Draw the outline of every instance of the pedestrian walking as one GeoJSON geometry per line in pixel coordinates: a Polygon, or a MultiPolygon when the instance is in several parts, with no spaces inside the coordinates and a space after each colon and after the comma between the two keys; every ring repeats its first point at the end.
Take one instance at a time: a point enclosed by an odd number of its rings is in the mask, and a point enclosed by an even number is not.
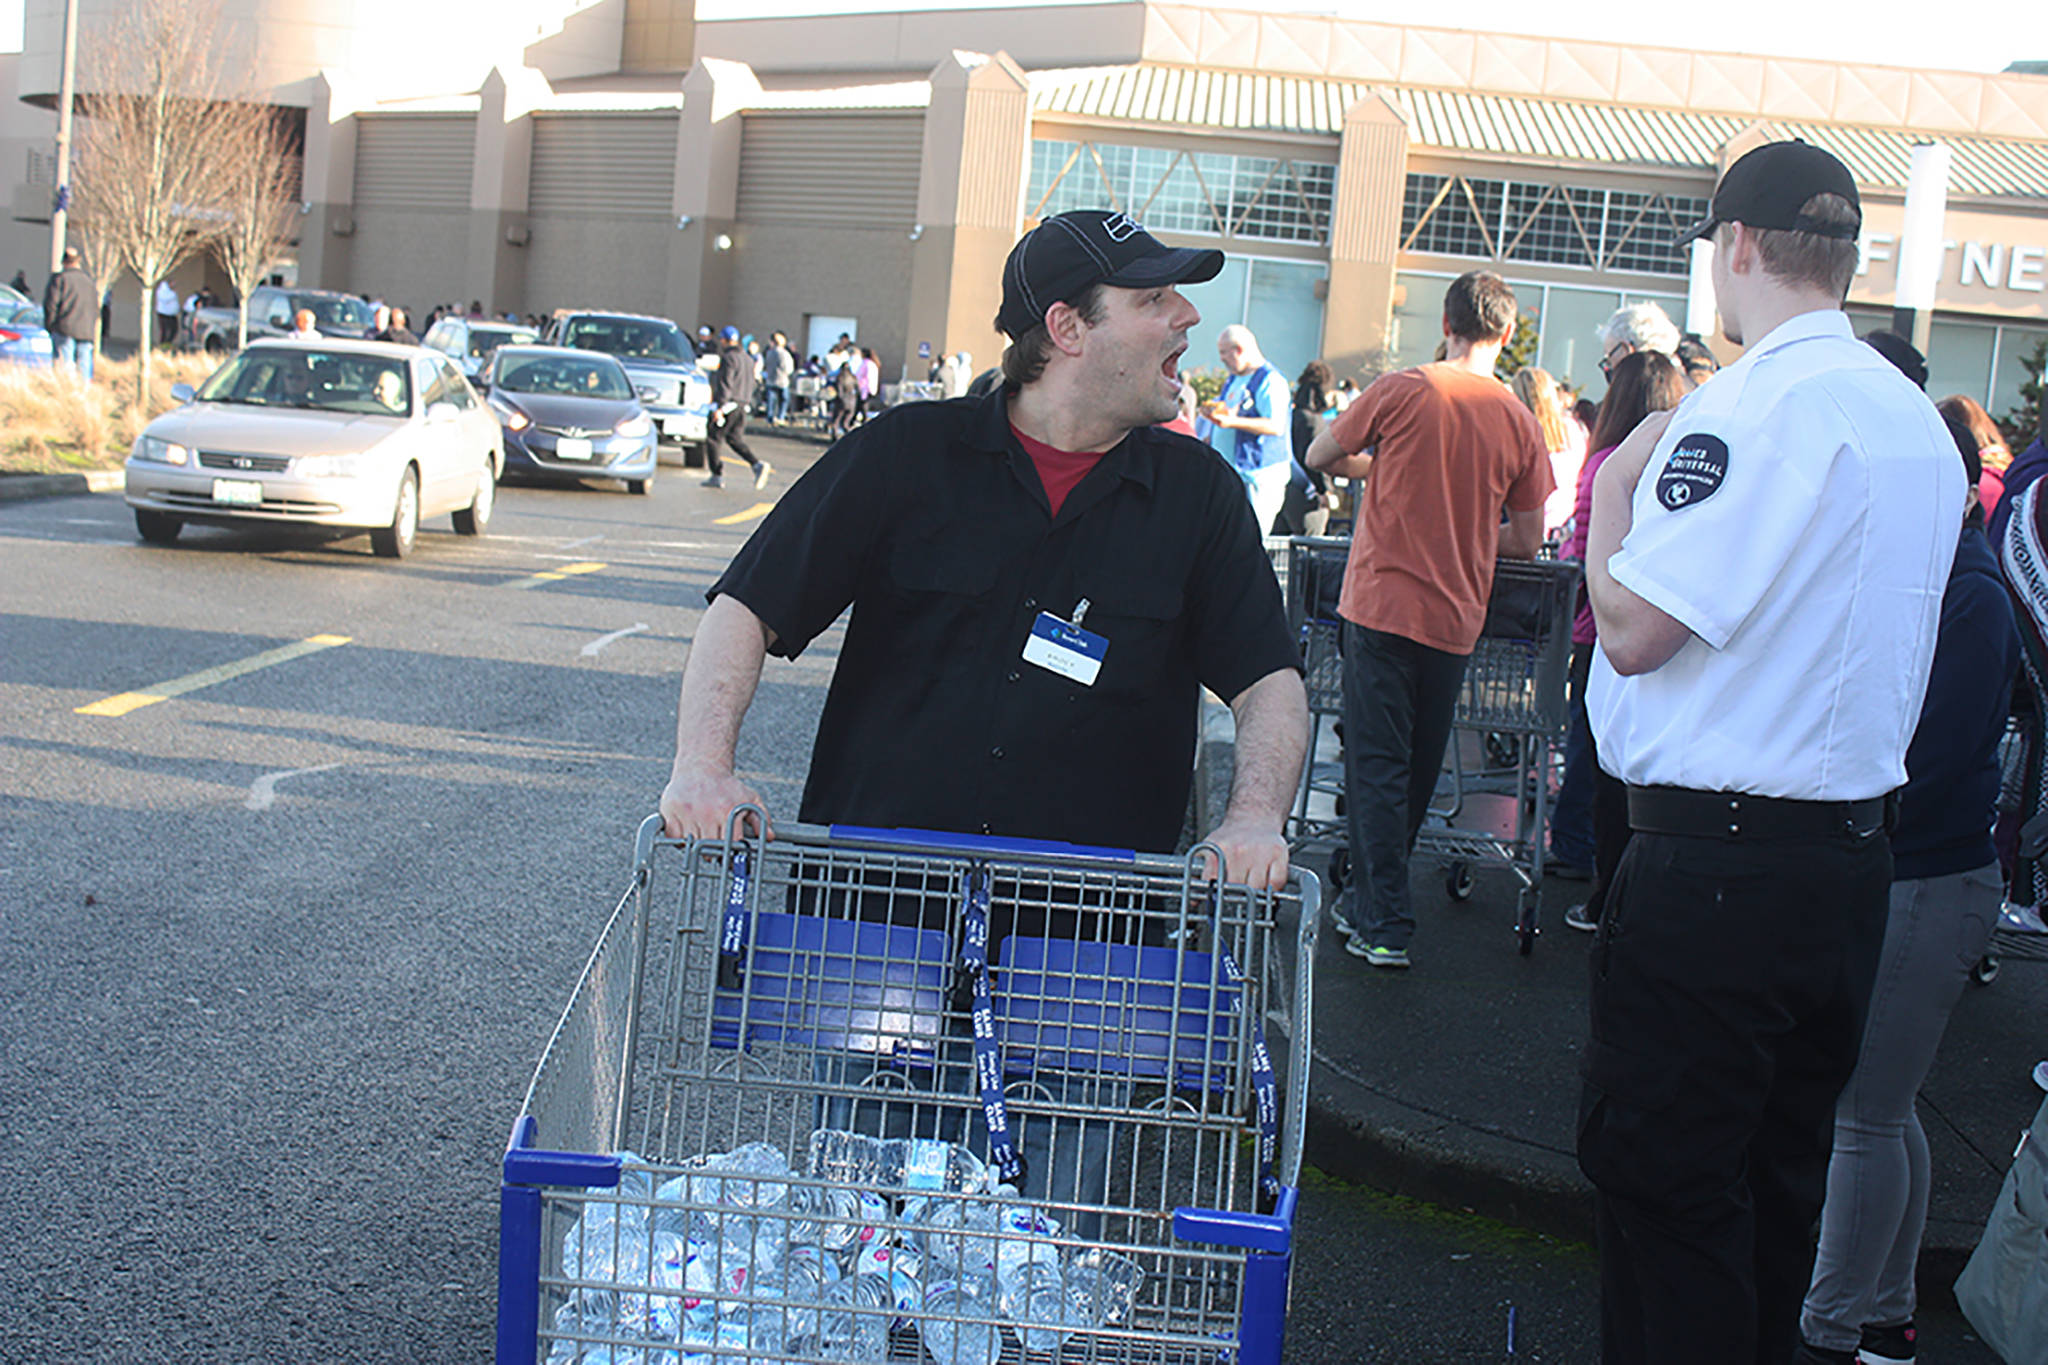
{"type": "Polygon", "coordinates": [[[754,361],[742,344],[737,328],[727,325],[720,334],[719,364],[713,380],[713,401],[706,452],[709,475],[704,481],[705,487],[722,488],[722,448],[728,448],[752,468],[755,488],[764,487],[773,468],[754,454],[744,436],[745,423],[752,403],[754,386],[754,361]]]}
{"type": "Polygon", "coordinates": [[[767,421],[772,425],[782,425],[789,416],[791,384],[794,372],[794,359],[784,333],[777,331],[771,334],[770,343],[763,353],[760,378],[765,391],[767,421]]]}
{"type": "Polygon", "coordinates": [[[1970,492],[1946,588],[1925,700],[1906,757],[1906,778],[1890,843],[1894,867],[1879,967],[1856,1065],[1836,1107],[1817,1257],[1801,1316],[1801,1335],[1810,1357],[1840,1365],[1909,1365],[1915,1358],[1915,1277],[1931,1182],[1927,1142],[1914,1106],[1949,1018],[1997,924],[2005,887],[1991,835],[2001,786],[1998,754],[2020,652],[2013,608],[1973,490],[1980,467],[1977,432],[1951,417],[1948,424],[1970,492]]]}
{"type": "Polygon", "coordinates": [[[1838,1096],[1854,1065],[1883,937],[1893,866],[1885,835],[1889,797],[1902,783],[1964,505],[1964,478],[1948,433],[1924,396],[1852,332],[1841,306],[1856,266],[1861,207],[1853,177],[1832,154],[1789,140],[1754,149],[1727,170],[1691,239],[1712,234],[1712,280],[1724,335],[1747,352],[1665,417],[1649,417],[1597,471],[1585,571],[1598,631],[1588,708],[1601,762],[1626,783],[1631,832],[1592,948],[1591,1037],[1584,1054],[1577,1159],[1597,1193],[1604,1363],[1814,1360],[1798,1340],[1838,1096]]]}
{"type": "Polygon", "coordinates": [[[174,286],[166,279],[158,282],[154,291],[155,338],[158,345],[168,347],[176,341],[179,311],[179,296],[174,286]]]}
{"type": "Polygon", "coordinates": [[[1551,465],[1535,418],[1494,375],[1495,364],[1519,317],[1514,292],[1498,274],[1475,270],[1452,281],[1443,301],[1444,360],[1380,377],[1309,446],[1308,468],[1363,481],[1339,608],[1343,626],[1345,800],[1353,873],[1344,908],[1347,950],[1377,968],[1407,968],[1415,925],[1409,898],[1408,859],[1436,785],[1466,664],[1482,630],[1497,556],[1532,558],[1541,546],[1543,505],[1552,490],[1551,465]]]}
{"type": "Polygon", "coordinates": [[[62,267],[47,283],[43,303],[45,325],[55,340],[55,362],[70,368],[89,384],[93,379],[95,342],[100,316],[100,292],[94,280],[83,268],[78,248],[67,245],[61,255],[62,267]]]}

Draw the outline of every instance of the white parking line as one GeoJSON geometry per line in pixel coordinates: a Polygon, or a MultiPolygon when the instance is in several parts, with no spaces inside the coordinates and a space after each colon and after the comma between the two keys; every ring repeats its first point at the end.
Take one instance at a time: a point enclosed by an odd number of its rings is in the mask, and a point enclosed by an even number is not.
{"type": "Polygon", "coordinates": [[[564,551],[571,550],[603,540],[606,536],[601,533],[570,542],[559,548],[564,551]]]}
{"type": "Polygon", "coordinates": [[[288,778],[322,772],[341,766],[338,761],[311,767],[274,772],[263,775],[252,783],[244,805],[249,811],[261,811],[269,809],[274,803],[276,798],[275,789],[278,782],[288,778]]]}
{"type": "Polygon", "coordinates": [[[645,631],[650,627],[645,623],[637,623],[632,626],[611,632],[582,646],[580,652],[583,657],[593,657],[608,645],[622,638],[645,631]]]}

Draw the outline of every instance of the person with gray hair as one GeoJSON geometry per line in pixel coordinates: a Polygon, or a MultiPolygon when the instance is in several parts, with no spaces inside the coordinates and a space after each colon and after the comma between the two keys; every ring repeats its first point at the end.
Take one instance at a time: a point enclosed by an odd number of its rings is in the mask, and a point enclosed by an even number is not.
{"type": "Polygon", "coordinates": [[[1260,534],[1270,534],[1284,504],[1293,462],[1290,431],[1289,390],[1283,376],[1266,360],[1251,329],[1235,323],[1223,328],[1218,338],[1218,355],[1228,376],[1219,398],[1208,404],[1203,414],[1211,426],[1206,439],[1222,454],[1243,480],[1260,534]]]}
{"type": "Polygon", "coordinates": [[[1654,351],[1674,357],[1681,339],[1680,332],[1660,306],[1652,302],[1642,301],[1622,307],[1609,317],[1598,331],[1602,347],[1600,366],[1603,378],[1609,375],[1613,366],[1630,353],[1654,351]]]}

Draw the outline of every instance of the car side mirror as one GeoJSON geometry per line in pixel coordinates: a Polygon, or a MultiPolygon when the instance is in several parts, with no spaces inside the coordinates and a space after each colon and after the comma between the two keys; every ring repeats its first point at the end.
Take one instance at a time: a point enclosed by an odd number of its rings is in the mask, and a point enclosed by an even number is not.
{"type": "Polygon", "coordinates": [[[172,386],[170,393],[172,400],[180,404],[186,404],[192,402],[197,394],[194,387],[187,383],[180,383],[172,386]]]}

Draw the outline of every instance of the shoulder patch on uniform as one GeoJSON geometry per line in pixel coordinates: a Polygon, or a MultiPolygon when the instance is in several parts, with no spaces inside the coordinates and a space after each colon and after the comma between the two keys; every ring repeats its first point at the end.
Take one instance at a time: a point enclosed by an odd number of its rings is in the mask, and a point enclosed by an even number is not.
{"type": "Polygon", "coordinates": [[[1712,495],[1721,486],[1727,472],[1729,453],[1726,443],[1716,436],[1703,433],[1691,433],[1681,438],[1670,454],[1656,484],[1657,501],[1667,510],[1675,511],[1694,505],[1712,495]]]}

